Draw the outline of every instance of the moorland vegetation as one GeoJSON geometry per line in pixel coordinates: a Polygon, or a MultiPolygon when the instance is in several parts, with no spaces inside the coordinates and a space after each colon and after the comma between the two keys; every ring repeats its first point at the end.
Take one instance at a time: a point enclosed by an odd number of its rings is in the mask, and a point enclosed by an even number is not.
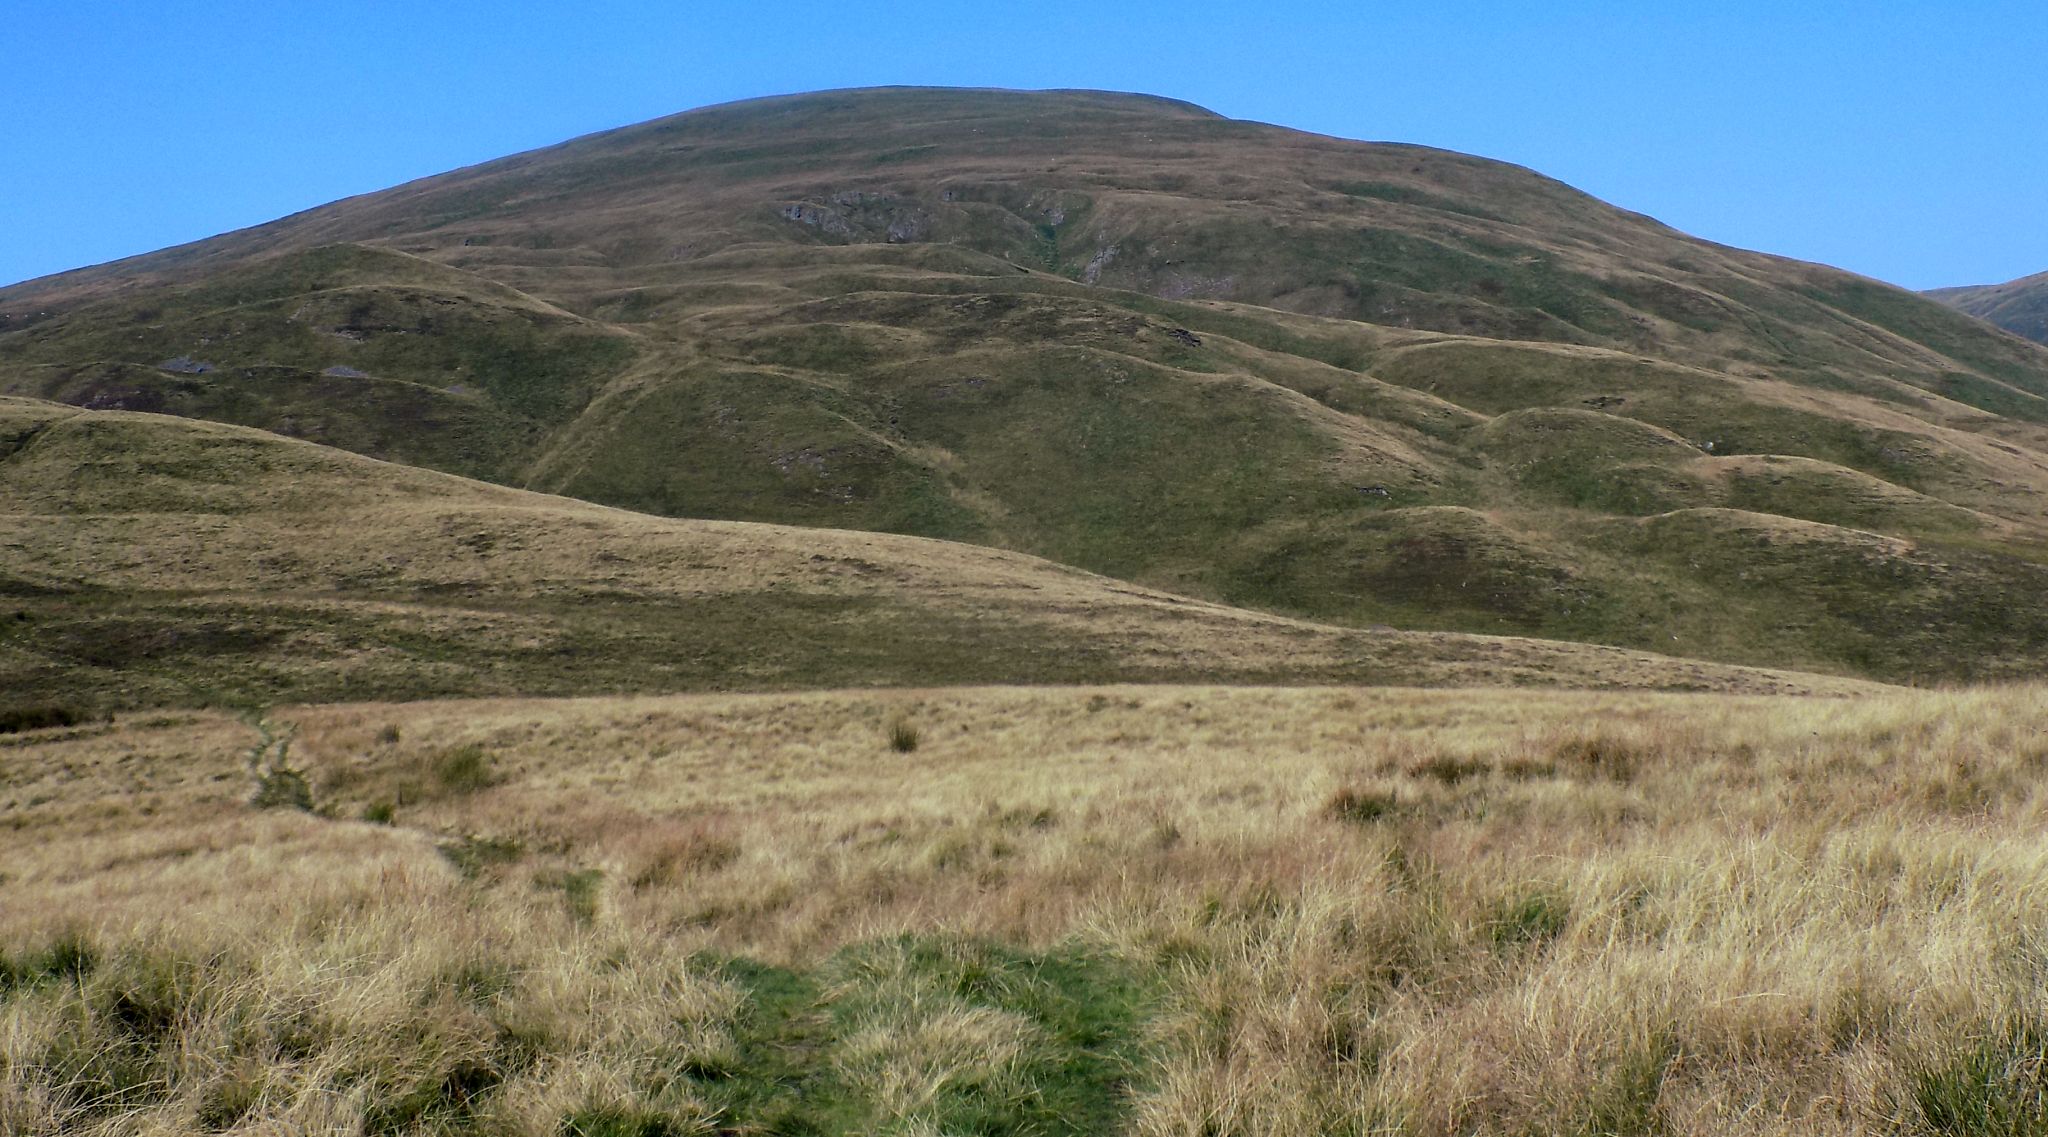
{"type": "Polygon", "coordinates": [[[2041,844],[2048,754],[2039,687],[1864,697],[1130,686],[325,705],[275,710],[260,723],[212,712],[146,714],[13,739],[0,750],[0,860],[8,875],[0,939],[0,1128],[19,1133],[1133,1133],[2032,1134],[2048,1124],[2048,869],[2041,844]],[[304,794],[268,794],[282,769],[304,794]]]}
{"type": "Polygon", "coordinates": [[[1231,120],[1169,100],[1097,93],[890,90],[816,94],[704,109],[417,182],[173,250],[0,290],[0,394],[246,424],[382,458],[664,516],[882,531],[1012,549],[1175,594],[1329,623],[1584,641],[1723,662],[1922,682],[2035,675],[2048,653],[2045,617],[2008,599],[2048,586],[2048,350],[1917,295],[1835,270],[1705,243],[1515,166],[1415,146],[1357,143],[1231,120]]]}
{"type": "Polygon", "coordinates": [[[678,1136],[682,1135],[1985,1134],[2048,1134],[2048,610],[2048,348],[1878,281],[1696,240],[1522,169],[1438,150],[1320,138],[1139,96],[889,89],[713,107],[440,176],[161,253],[0,290],[0,1133],[678,1136]]]}

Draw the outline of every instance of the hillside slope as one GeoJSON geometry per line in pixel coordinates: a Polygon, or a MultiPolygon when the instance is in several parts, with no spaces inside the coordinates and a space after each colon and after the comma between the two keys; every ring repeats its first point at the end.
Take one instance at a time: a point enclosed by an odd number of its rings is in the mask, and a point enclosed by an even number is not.
{"type": "Polygon", "coordinates": [[[765,100],[695,111],[360,197],[205,242],[0,291],[0,393],[241,423],[393,460],[656,514],[916,534],[1022,551],[1171,592],[1325,621],[1600,642],[1734,662],[1920,680],[2038,673],[2048,658],[2048,619],[2009,602],[2048,589],[2048,353],[1913,294],[1836,271],[1703,243],[1519,168],[1419,147],[1348,142],[1227,119],[1168,100],[1094,93],[878,90],[765,100]]]}
{"type": "Polygon", "coordinates": [[[1643,686],[1756,691],[1843,691],[1856,685],[1584,646],[1468,636],[1340,629],[1198,603],[1004,552],[914,538],[738,523],[664,520],[407,468],[241,428],[0,398],[0,689],[9,705],[118,706],[485,694],[545,694],[1110,679],[1643,686]]]}
{"type": "Polygon", "coordinates": [[[2048,343],[2048,271],[1996,285],[1968,286],[1929,290],[1924,295],[2038,343],[2048,343]]]}

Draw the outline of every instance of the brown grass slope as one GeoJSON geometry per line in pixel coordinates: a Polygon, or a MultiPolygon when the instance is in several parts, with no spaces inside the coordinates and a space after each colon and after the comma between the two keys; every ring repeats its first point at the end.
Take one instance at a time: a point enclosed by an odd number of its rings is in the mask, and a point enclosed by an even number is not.
{"type": "Polygon", "coordinates": [[[2038,673],[2048,655],[2048,616],[2009,603],[2048,586],[2048,352],[1911,294],[1829,269],[1702,243],[1519,168],[1421,147],[1349,142],[1222,118],[1183,104],[1128,95],[889,89],[763,100],[691,112],[356,198],[206,242],[0,291],[0,390],[88,407],[160,411],[261,427],[385,458],[656,514],[907,533],[1014,549],[1175,593],[1323,621],[1592,641],[1734,662],[1914,680],[2038,673]]]}
{"type": "Polygon", "coordinates": [[[986,682],[1181,681],[1544,684],[1845,692],[1856,684],[1541,641],[1335,628],[1192,601],[1004,552],[916,538],[830,530],[654,518],[386,463],[245,428],[0,398],[0,687],[10,710],[206,703],[242,706],[297,700],[986,682]]]}
{"type": "Polygon", "coordinates": [[[205,1133],[566,1134],[1322,1134],[2021,1135],[2048,1127],[2048,853],[2044,693],[2038,686],[1838,699],[1155,686],[361,704],[277,709],[259,727],[216,713],[158,713],[0,741],[0,1131],[32,1137],[205,1133]]]}
{"type": "Polygon", "coordinates": [[[2048,273],[2040,273],[2001,284],[1957,287],[1928,290],[1924,295],[1996,325],[2012,333],[2040,343],[2048,343],[2048,273]]]}

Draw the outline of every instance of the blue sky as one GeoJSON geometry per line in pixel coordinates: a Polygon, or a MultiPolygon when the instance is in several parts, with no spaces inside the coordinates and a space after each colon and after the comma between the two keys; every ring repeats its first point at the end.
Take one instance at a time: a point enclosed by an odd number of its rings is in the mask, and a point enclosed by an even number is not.
{"type": "Polygon", "coordinates": [[[895,83],[1124,89],[1188,99],[1223,113],[1346,137],[1421,143],[1517,162],[1711,240],[1839,265],[1911,287],[1993,282],[2048,269],[2048,5],[2033,2],[1925,3],[1477,3],[966,3],[340,2],[107,3],[102,0],[6,0],[0,33],[0,283],[172,245],[451,168],[704,104],[802,90],[895,83]]]}

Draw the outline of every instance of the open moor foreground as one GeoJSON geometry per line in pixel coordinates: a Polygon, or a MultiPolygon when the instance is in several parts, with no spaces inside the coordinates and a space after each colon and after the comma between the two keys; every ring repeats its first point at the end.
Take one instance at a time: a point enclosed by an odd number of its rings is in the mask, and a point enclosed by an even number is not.
{"type": "Polygon", "coordinates": [[[13,1133],[1144,1133],[2036,1133],[2048,1125],[2047,700],[2039,687],[1818,698],[1620,693],[1109,687],[451,702],[283,708],[244,720],[207,712],[158,713],[0,738],[0,1129],[13,1133]]]}

